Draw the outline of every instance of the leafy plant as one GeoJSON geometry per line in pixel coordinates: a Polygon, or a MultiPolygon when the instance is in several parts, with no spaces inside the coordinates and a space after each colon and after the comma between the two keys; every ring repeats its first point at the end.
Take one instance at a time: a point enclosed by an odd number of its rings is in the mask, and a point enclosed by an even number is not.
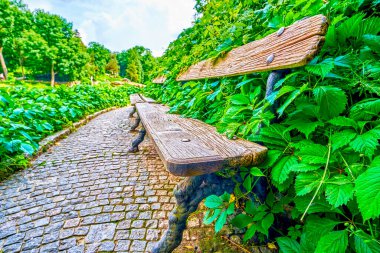
{"type": "Polygon", "coordinates": [[[138,92],[137,88],[130,86],[113,87],[106,85],[93,86],[87,85],[80,85],[72,87],[60,86],[57,88],[29,88],[22,86],[8,86],[4,88],[0,88],[0,180],[19,168],[25,168],[28,164],[26,157],[22,154],[33,155],[39,147],[38,142],[44,137],[65,127],[69,126],[87,115],[100,110],[114,106],[124,106],[128,104],[129,100],[129,94],[138,92]]]}
{"type": "Polygon", "coordinates": [[[267,160],[257,167],[231,170],[231,174],[239,177],[233,196],[211,196],[206,199],[208,209],[205,220],[206,224],[215,221],[217,232],[225,222],[244,230],[245,243],[265,243],[276,240],[282,252],[380,252],[379,224],[380,206],[379,188],[380,164],[380,105],[379,2],[375,1],[324,1],[318,0],[252,1],[211,0],[197,4],[198,14],[193,26],[183,32],[169,47],[162,58],[158,60],[157,75],[165,74],[168,80],[162,85],[151,84],[147,90],[150,95],[172,107],[171,111],[202,120],[215,126],[229,137],[237,136],[261,143],[269,149],[267,160]],[[266,99],[264,92],[268,73],[253,74],[216,80],[193,81],[181,84],[175,81],[175,77],[189,66],[206,58],[221,57],[230,49],[264,37],[281,27],[289,25],[302,18],[322,13],[329,18],[330,25],[326,35],[326,41],[318,56],[305,67],[295,69],[275,85],[276,91],[266,99]],[[266,199],[253,196],[252,190],[263,178],[269,183],[266,199]],[[229,215],[227,211],[233,200],[235,213],[229,215]]]}

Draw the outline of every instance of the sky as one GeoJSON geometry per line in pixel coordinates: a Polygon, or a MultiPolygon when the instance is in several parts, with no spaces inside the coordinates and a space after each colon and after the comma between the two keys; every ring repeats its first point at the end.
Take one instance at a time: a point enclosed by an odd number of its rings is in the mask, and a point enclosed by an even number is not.
{"type": "Polygon", "coordinates": [[[92,41],[98,42],[104,45],[112,51],[119,51],[128,49],[136,45],[140,45],[152,50],[154,56],[161,56],[171,41],[175,40],[182,30],[191,26],[195,12],[193,8],[195,4],[195,0],[24,0],[30,10],[41,9],[61,16],[73,23],[75,29],[77,29],[81,35],[83,42],[87,44],[92,41]]]}

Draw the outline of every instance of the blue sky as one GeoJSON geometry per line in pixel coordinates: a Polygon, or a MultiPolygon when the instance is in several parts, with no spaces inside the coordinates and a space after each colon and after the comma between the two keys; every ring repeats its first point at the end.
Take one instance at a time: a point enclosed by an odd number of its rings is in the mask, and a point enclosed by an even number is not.
{"type": "Polygon", "coordinates": [[[88,42],[95,41],[101,43],[113,51],[119,51],[130,48],[136,45],[141,45],[145,47],[150,48],[155,56],[160,56],[167,47],[179,34],[184,29],[191,26],[195,12],[193,8],[195,4],[195,0],[24,0],[31,10],[42,9],[62,16],[74,24],[74,29],[79,30],[83,40],[87,45],[88,42]]]}

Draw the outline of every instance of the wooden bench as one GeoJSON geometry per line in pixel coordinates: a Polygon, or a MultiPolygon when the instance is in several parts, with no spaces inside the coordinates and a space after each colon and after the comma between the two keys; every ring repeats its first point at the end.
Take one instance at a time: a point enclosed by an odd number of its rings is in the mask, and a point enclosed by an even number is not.
{"type": "MultiPolygon", "coordinates": [[[[202,200],[211,194],[220,195],[226,192],[232,193],[235,185],[233,180],[220,177],[213,173],[225,168],[256,165],[264,160],[267,151],[265,147],[242,139],[230,140],[216,132],[215,128],[197,120],[183,118],[177,115],[167,114],[168,108],[140,95],[131,95],[131,102],[135,109],[130,116],[137,110],[138,115],[136,121],[132,127],[133,131],[141,121],[142,128],[137,139],[133,141],[130,152],[138,152],[138,146],[143,140],[146,133],[148,133],[168,171],[175,175],[186,177],[173,191],[178,203],[169,218],[169,228],[151,252],[171,252],[180,244],[188,216],[195,211],[202,200]]],[[[176,78],[177,81],[184,81],[232,76],[264,71],[272,71],[267,79],[266,96],[272,95],[274,85],[294,68],[306,65],[317,53],[323,42],[327,27],[327,19],[322,15],[318,15],[301,20],[262,39],[231,50],[224,58],[216,60],[206,60],[192,66],[176,78]]],[[[265,179],[263,183],[255,184],[254,194],[264,201],[266,194],[265,179]]],[[[154,80],[157,82],[165,82],[166,78],[162,76],[154,80]]]]}

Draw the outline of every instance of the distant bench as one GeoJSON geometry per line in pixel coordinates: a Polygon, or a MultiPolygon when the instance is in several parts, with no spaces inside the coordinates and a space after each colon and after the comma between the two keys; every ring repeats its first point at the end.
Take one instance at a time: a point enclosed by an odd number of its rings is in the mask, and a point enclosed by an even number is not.
{"type": "MultiPolygon", "coordinates": [[[[211,194],[220,195],[226,191],[232,193],[235,185],[232,180],[219,177],[214,173],[224,168],[257,165],[265,159],[267,148],[242,139],[230,140],[216,132],[215,128],[196,119],[186,119],[176,115],[167,113],[169,108],[141,95],[135,94],[130,97],[134,109],[131,113],[130,117],[137,111],[137,119],[130,129],[135,130],[141,121],[143,126],[129,151],[138,153],[138,146],[143,140],[146,133],[150,136],[160,157],[168,171],[174,175],[188,177],[173,190],[178,203],[169,218],[169,227],[152,252],[171,252],[180,244],[188,216],[195,211],[202,200],[211,194]]],[[[318,15],[301,20],[262,39],[231,50],[225,57],[216,61],[212,60],[206,60],[192,66],[176,78],[177,81],[185,81],[209,78],[215,78],[240,75],[256,72],[271,71],[267,81],[266,97],[273,93],[274,85],[294,68],[306,65],[317,53],[323,42],[327,27],[327,19],[322,15],[318,15]]],[[[264,199],[266,194],[262,190],[265,185],[257,185],[253,191],[259,198],[264,199]]],[[[167,77],[161,76],[153,80],[157,83],[164,83],[167,77]]]]}

